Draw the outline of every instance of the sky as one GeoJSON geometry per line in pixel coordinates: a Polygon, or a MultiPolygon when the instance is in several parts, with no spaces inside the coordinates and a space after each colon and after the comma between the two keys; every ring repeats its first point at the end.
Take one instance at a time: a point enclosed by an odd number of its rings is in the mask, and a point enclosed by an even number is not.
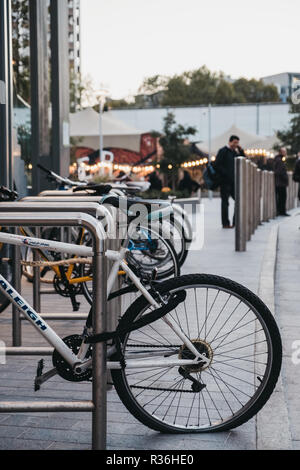
{"type": "Polygon", "coordinates": [[[187,70],[197,69],[203,65],[214,71],[222,71],[234,78],[240,77],[255,78],[282,72],[300,72],[300,38],[299,30],[300,0],[146,0],[81,0],[81,41],[82,75],[91,77],[96,88],[104,87],[108,89],[111,97],[119,99],[136,93],[144,78],[158,74],[169,75],[179,74],[187,70]]]}

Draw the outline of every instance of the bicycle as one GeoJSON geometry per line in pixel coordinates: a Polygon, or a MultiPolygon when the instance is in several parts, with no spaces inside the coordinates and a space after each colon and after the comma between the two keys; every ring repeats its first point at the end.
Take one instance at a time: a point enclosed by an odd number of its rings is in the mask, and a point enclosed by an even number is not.
{"type": "MultiPolygon", "coordinates": [[[[130,245],[130,249],[127,254],[127,261],[137,275],[141,277],[145,280],[150,277],[154,267],[156,270],[156,278],[160,279],[181,273],[176,253],[171,243],[150,227],[145,228],[141,227],[142,230],[130,230],[131,237],[127,234],[123,241],[123,247],[130,245]],[[136,259],[139,252],[142,252],[144,259],[148,259],[148,263],[141,264],[140,258],[136,259]]],[[[43,268],[42,274],[46,274],[50,270],[54,272],[53,284],[56,292],[63,297],[69,297],[74,311],[79,311],[80,304],[75,297],[80,294],[84,295],[90,304],[92,304],[92,297],[88,285],[92,280],[92,274],[89,266],[77,263],[73,263],[66,268],[62,265],[52,265],[43,268]]],[[[41,257],[46,262],[51,262],[60,261],[60,258],[54,253],[38,250],[41,257]]],[[[77,233],[75,230],[75,244],[89,243],[85,230],[81,228],[77,233]]],[[[0,191],[3,200],[15,201],[18,195],[6,188],[2,187],[0,191]]],[[[155,211],[151,212],[151,207],[149,207],[149,221],[154,217],[164,217],[164,207],[159,208],[155,211]]],[[[44,234],[49,234],[50,238],[59,240],[60,231],[52,227],[50,233],[44,230],[44,234]]],[[[8,304],[5,298],[0,295],[0,312],[4,311],[8,304]]],[[[29,237],[33,235],[29,228],[21,227],[20,230],[22,234],[29,237]]],[[[31,253],[31,248],[27,246],[25,253],[25,258],[27,261],[31,253]]],[[[130,291],[130,286],[127,286],[126,290],[120,289],[119,296],[130,291]]],[[[102,192],[104,193],[110,190],[110,187],[102,185],[102,192]]],[[[30,279],[30,272],[23,270],[26,274],[26,277],[30,279]]],[[[3,266],[7,268],[10,264],[4,263],[3,266]]],[[[130,222],[134,219],[129,218],[130,222]]]]}
{"type": "MultiPolygon", "coordinates": [[[[180,267],[184,264],[188,254],[190,245],[193,237],[193,231],[187,214],[179,205],[174,202],[174,198],[170,198],[168,202],[172,207],[173,212],[170,216],[168,223],[171,229],[170,239],[176,251],[180,267]]],[[[82,182],[70,180],[69,178],[65,178],[46,168],[39,164],[39,169],[45,173],[48,181],[55,183],[57,188],[64,189],[73,188],[73,192],[85,192],[86,195],[102,195],[102,191],[103,185],[90,182],[82,181],[82,182]]],[[[166,201],[148,200],[144,200],[136,197],[137,194],[141,192],[141,186],[134,183],[130,183],[117,184],[109,183],[111,194],[120,196],[124,196],[132,198],[135,197],[136,203],[143,203],[143,201],[154,204],[161,203],[166,204],[166,201]]]]}
{"type": "MultiPolygon", "coordinates": [[[[111,372],[112,380],[119,397],[130,412],[142,423],[157,431],[172,433],[198,433],[228,430],[245,423],[261,409],[269,398],[276,384],[281,369],[282,351],[280,334],[273,316],[265,304],[253,293],[238,283],[218,276],[206,274],[194,274],[179,277],[160,282],[151,281],[149,286],[143,285],[124,260],[125,248],[119,252],[106,251],[106,257],[114,262],[107,282],[109,295],[119,268],[125,271],[141,295],[129,308],[121,318],[115,331],[94,335],[92,331],[92,313],[90,312],[82,334],[60,338],[4,277],[0,274],[0,290],[38,330],[41,335],[54,347],[52,359],[54,368],[44,374],[39,362],[35,382],[36,391],[48,380],[56,374],[69,382],[92,381],[92,349],[94,343],[107,342],[107,367],[111,372]]],[[[89,247],[28,238],[7,233],[0,233],[0,242],[20,245],[31,243],[35,248],[92,257],[93,250],[89,247]]]]}

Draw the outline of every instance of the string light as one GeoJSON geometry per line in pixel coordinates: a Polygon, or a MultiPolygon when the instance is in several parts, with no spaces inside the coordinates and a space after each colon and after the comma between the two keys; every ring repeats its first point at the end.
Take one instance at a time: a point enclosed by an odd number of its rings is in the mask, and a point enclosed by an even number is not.
{"type": "MultiPolygon", "coordinates": [[[[85,171],[92,173],[90,174],[94,174],[98,172],[99,172],[100,168],[107,168],[115,170],[123,171],[128,174],[131,170],[135,173],[139,173],[143,172],[143,174],[147,174],[153,172],[155,168],[154,167],[153,165],[145,166],[137,166],[131,167],[131,166],[127,164],[121,165],[123,164],[113,164],[110,162],[98,162],[97,164],[91,165],[81,162],[79,166],[85,169],[85,171]]],[[[75,171],[76,163],[74,165],[70,166],[70,171],[74,172],[75,171]]]]}

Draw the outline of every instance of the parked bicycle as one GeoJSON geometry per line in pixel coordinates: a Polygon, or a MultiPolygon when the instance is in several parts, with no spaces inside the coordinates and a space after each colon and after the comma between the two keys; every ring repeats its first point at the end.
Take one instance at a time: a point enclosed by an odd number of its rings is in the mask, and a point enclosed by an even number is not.
{"type": "MultiPolygon", "coordinates": [[[[91,311],[82,333],[61,339],[47,323],[12,286],[4,276],[0,274],[0,290],[7,299],[16,306],[54,348],[52,359],[54,368],[44,374],[40,362],[35,380],[35,390],[56,374],[69,382],[92,381],[92,347],[96,342],[107,342],[107,367],[111,372],[113,383],[120,398],[129,411],[144,424],[157,431],[175,433],[186,433],[224,431],[239,426],[254,416],[264,405],[272,393],[280,372],[282,353],[280,334],[273,316],[265,304],[254,294],[242,285],[219,276],[204,274],[192,274],[160,282],[151,281],[147,287],[138,279],[124,258],[125,247],[119,252],[106,251],[107,258],[114,261],[108,279],[108,293],[110,293],[119,268],[124,270],[141,295],[128,309],[122,317],[115,331],[93,335],[91,311]]],[[[26,237],[0,232],[0,243],[23,245],[25,240],[41,251],[64,252],[81,256],[92,256],[94,251],[91,247],[26,237]]]]}

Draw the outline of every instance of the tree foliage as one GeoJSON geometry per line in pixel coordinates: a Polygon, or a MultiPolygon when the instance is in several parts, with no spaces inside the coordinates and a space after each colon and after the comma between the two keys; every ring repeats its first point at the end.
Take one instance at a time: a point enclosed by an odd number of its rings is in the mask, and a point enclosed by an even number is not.
{"type": "MultiPolygon", "coordinates": [[[[155,75],[144,80],[142,85],[139,90],[139,93],[144,93],[144,105],[156,105],[157,99],[159,99],[159,105],[164,106],[174,106],[197,105],[218,104],[249,103],[268,102],[279,102],[279,97],[277,89],[274,85],[267,85],[261,80],[241,78],[234,81],[224,75],[224,73],[218,73],[210,71],[206,66],[202,66],[201,68],[170,77],[155,75]],[[151,96],[155,97],[155,100],[151,100],[151,96]]],[[[136,96],[136,105],[141,107],[141,95],[136,96]]]]}
{"type": "Polygon", "coordinates": [[[284,146],[287,147],[288,153],[292,155],[298,153],[300,150],[300,104],[292,104],[291,107],[290,112],[292,116],[289,129],[277,132],[277,136],[284,146]]]}
{"type": "Polygon", "coordinates": [[[30,44],[29,21],[29,0],[12,0],[12,32],[13,62],[14,82],[16,91],[26,102],[30,103],[30,53],[29,48],[30,44]]]}
{"type": "Polygon", "coordinates": [[[196,133],[196,129],[193,127],[186,127],[176,124],[174,113],[169,112],[164,119],[164,123],[163,134],[159,141],[163,149],[164,153],[163,159],[160,162],[161,171],[168,174],[171,170],[173,174],[176,174],[181,164],[189,158],[190,154],[190,147],[184,143],[187,137],[196,133]],[[172,164],[172,168],[168,167],[172,164]]]}

